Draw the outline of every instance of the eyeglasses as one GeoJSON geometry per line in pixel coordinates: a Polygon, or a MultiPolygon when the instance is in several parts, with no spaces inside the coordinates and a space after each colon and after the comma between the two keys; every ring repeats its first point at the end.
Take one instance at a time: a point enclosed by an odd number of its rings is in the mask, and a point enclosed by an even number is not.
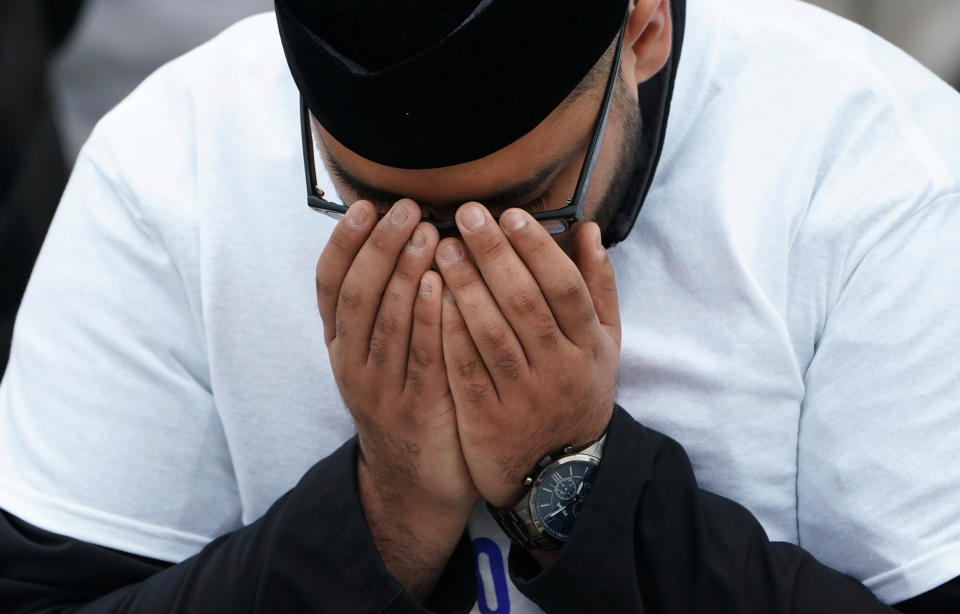
{"type": "MultiPolygon", "coordinates": [[[[581,218],[585,199],[600,152],[619,68],[627,16],[619,31],[615,49],[615,53],[606,85],[599,113],[573,195],[567,199],[565,206],[559,209],[533,212],[530,214],[552,235],[558,235],[567,231],[581,218]]],[[[313,136],[307,107],[301,96],[301,127],[307,194],[307,204],[312,209],[336,219],[342,218],[347,210],[347,206],[326,199],[324,191],[318,186],[314,159],[313,136]]],[[[430,217],[424,217],[423,221],[433,224],[441,233],[454,231],[458,228],[454,219],[440,221],[430,217]]],[[[385,213],[380,213],[377,218],[382,218],[385,213]]]]}

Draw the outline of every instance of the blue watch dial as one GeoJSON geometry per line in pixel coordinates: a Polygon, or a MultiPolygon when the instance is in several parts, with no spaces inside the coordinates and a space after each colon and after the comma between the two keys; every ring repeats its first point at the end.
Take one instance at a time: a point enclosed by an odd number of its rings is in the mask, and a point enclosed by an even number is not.
{"type": "Polygon", "coordinates": [[[596,464],[580,460],[572,460],[555,467],[538,482],[534,502],[534,514],[545,533],[560,541],[566,541],[579,516],[581,507],[588,493],[596,472],[596,464]]]}

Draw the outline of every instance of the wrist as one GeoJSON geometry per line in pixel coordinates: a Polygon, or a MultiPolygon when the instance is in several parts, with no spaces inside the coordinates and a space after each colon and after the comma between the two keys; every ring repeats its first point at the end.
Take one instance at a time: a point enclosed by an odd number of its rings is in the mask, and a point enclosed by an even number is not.
{"type": "Polygon", "coordinates": [[[438,509],[424,502],[422,498],[409,495],[410,489],[398,488],[376,481],[362,458],[357,461],[357,482],[361,504],[369,530],[381,559],[387,570],[413,598],[422,603],[430,595],[462,536],[470,515],[471,509],[438,509]]]}
{"type": "MultiPolygon", "coordinates": [[[[568,446],[544,456],[523,482],[529,489],[521,499],[511,507],[503,508],[489,507],[491,513],[502,529],[515,544],[531,551],[556,551],[566,542],[577,521],[582,507],[587,498],[599,465],[606,438],[605,434],[595,442],[579,450],[568,446]]],[[[546,566],[553,557],[533,556],[541,566],[546,566]]]]}
{"type": "Polygon", "coordinates": [[[414,539],[426,539],[428,543],[437,541],[447,543],[452,539],[455,544],[465,528],[476,502],[475,498],[458,501],[448,501],[432,497],[409,484],[399,483],[395,480],[379,480],[361,456],[357,463],[358,487],[362,506],[373,531],[373,524],[385,524],[404,527],[414,539]]]}

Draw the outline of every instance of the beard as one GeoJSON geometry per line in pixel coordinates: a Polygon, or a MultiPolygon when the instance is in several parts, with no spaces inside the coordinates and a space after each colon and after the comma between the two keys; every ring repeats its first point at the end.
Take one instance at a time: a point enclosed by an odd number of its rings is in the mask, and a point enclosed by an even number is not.
{"type": "Polygon", "coordinates": [[[641,141],[642,137],[642,122],[639,105],[630,104],[630,99],[626,91],[626,84],[618,77],[614,102],[615,110],[623,116],[623,128],[619,154],[617,158],[617,165],[612,174],[612,178],[600,200],[600,204],[592,218],[599,226],[606,242],[611,224],[625,199],[629,198],[636,169],[639,164],[642,153],[641,141]]]}

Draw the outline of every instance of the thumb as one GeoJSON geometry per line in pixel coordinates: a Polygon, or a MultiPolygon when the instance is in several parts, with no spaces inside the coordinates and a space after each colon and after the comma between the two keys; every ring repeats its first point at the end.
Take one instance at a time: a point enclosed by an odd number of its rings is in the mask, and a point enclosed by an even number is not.
{"type": "Polygon", "coordinates": [[[617,290],[614,269],[606,250],[602,245],[601,232],[598,225],[592,221],[581,225],[573,239],[573,258],[584,279],[593,301],[596,312],[601,323],[614,336],[619,346],[621,329],[617,290]]]}

